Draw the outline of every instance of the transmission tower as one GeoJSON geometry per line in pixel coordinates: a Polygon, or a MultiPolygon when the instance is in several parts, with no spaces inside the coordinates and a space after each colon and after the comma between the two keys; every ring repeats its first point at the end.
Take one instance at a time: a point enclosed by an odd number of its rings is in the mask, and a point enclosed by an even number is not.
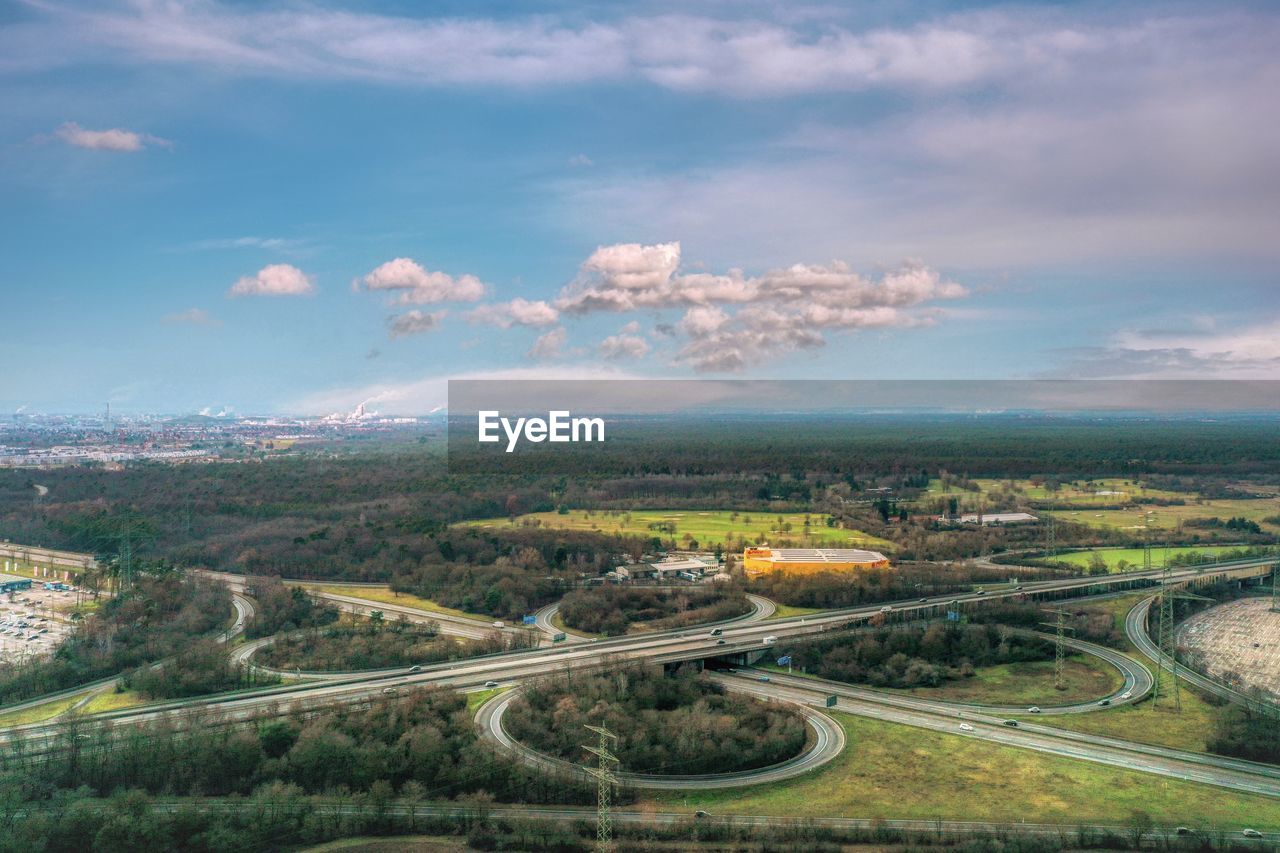
{"type": "Polygon", "coordinates": [[[1045,622],[1040,624],[1055,629],[1055,678],[1054,683],[1055,689],[1060,690],[1065,689],[1062,680],[1065,658],[1065,633],[1075,629],[1065,625],[1068,612],[1060,608],[1046,609],[1046,613],[1052,614],[1056,617],[1053,622],[1045,622]]]}
{"type": "Polygon", "coordinates": [[[1174,602],[1178,599],[1211,601],[1212,599],[1186,592],[1179,585],[1175,586],[1171,579],[1171,567],[1166,563],[1162,573],[1161,590],[1158,597],[1159,611],[1157,627],[1157,656],[1152,708],[1157,707],[1162,697],[1172,690],[1175,710],[1181,712],[1174,610],[1174,602]],[[1168,674],[1168,683],[1163,686],[1166,670],[1168,674]]]}
{"type": "Polygon", "coordinates": [[[597,837],[595,849],[599,853],[608,853],[612,848],[612,827],[611,804],[612,788],[618,782],[610,769],[619,763],[619,759],[609,751],[609,742],[618,740],[616,736],[603,727],[586,725],[585,728],[597,734],[599,739],[597,745],[584,745],[584,749],[598,757],[598,767],[584,767],[586,772],[597,780],[598,786],[597,821],[597,837]]]}
{"type": "Polygon", "coordinates": [[[1050,515],[1047,520],[1046,535],[1046,557],[1052,557],[1056,552],[1056,522],[1054,517],[1050,515]]]}

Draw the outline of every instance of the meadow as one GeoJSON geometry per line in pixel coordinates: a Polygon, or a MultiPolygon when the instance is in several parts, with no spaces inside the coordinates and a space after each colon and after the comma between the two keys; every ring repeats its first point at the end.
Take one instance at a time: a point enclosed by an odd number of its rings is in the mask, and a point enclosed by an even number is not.
{"type": "Polygon", "coordinates": [[[793,780],[741,790],[676,792],[653,798],[659,807],[707,810],[711,815],[766,814],[798,818],[836,815],[863,818],[955,819],[1004,822],[1102,823],[1126,826],[1134,812],[1145,812],[1158,823],[1210,827],[1280,829],[1280,800],[997,744],[963,735],[931,731],[871,718],[839,713],[833,715],[844,728],[849,744],[841,755],[818,771],[793,780]]]}

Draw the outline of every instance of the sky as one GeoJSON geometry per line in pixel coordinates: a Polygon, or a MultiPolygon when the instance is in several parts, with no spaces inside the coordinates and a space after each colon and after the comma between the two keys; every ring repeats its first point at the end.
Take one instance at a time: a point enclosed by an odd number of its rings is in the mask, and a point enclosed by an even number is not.
{"type": "Polygon", "coordinates": [[[1280,9],[1273,4],[869,2],[403,3],[19,0],[0,7],[0,411],[210,412],[323,414],[355,408],[416,415],[441,404],[445,379],[478,377],[949,378],[1280,378],[1280,110],[1280,9]]]}

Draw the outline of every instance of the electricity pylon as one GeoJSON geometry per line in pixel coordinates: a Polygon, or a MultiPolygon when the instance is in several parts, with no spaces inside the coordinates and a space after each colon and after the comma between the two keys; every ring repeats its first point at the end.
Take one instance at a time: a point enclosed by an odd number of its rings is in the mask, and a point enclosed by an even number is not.
{"type": "Polygon", "coordinates": [[[1046,557],[1051,557],[1055,555],[1056,551],[1056,522],[1054,517],[1050,515],[1047,520],[1046,533],[1046,545],[1045,547],[1046,557]]]}
{"type": "Polygon", "coordinates": [[[597,818],[597,838],[595,848],[598,853],[608,853],[612,848],[612,829],[611,802],[612,788],[618,781],[611,771],[611,767],[619,763],[619,759],[609,751],[609,741],[616,741],[617,737],[605,728],[586,724],[585,728],[599,735],[598,746],[584,745],[584,749],[598,757],[599,762],[597,767],[584,767],[585,772],[597,779],[598,787],[597,818]]]}
{"type": "Polygon", "coordinates": [[[1075,630],[1064,623],[1068,612],[1060,608],[1045,609],[1043,612],[1053,614],[1056,619],[1052,622],[1045,622],[1041,624],[1055,629],[1055,679],[1054,683],[1055,689],[1060,690],[1065,689],[1062,680],[1065,658],[1065,632],[1075,630]]]}
{"type": "Polygon", "coordinates": [[[1159,610],[1157,629],[1157,655],[1152,707],[1156,707],[1171,685],[1176,712],[1181,711],[1174,615],[1174,603],[1176,599],[1210,601],[1214,599],[1185,592],[1181,587],[1186,584],[1174,585],[1171,580],[1171,567],[1166,563],[1162,574],[1161,591],[1158,596],[1159,610]],[[1162,687],[1165,670],[1169,671],[1168,686],[1162,687]]]}

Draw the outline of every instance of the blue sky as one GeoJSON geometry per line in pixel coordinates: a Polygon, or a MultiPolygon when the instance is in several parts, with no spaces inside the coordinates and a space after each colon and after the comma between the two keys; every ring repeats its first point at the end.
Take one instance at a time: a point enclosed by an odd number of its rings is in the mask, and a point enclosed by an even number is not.
{"type": "Polygon", "coordinates": [[[443,379],[464,376],[718,376],[834,378],[1201,377],[1280,378],[1280,186],[1279,151],[1280,12],[1265,4],[802,4],[431,4],[148,2],[16,2],[0,12],[0,409],[165,411],[338,412],[367,400],[382,412],[423,412],[442,401],[443,379]]]}

